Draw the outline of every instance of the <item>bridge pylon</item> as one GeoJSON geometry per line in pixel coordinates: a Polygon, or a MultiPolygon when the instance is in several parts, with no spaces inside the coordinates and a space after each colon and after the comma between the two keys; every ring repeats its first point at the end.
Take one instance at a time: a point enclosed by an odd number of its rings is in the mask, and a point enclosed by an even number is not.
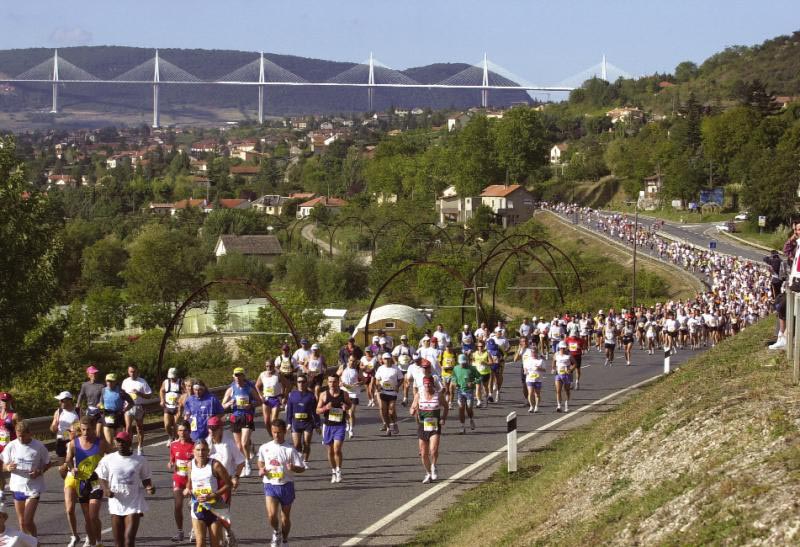
{"type": "Polygon", "coordinates": [[[488,58],[486,53],[484,53],[483,66],[482,86],[483,88],[481,91],[481,105],[484,109],[488,108],[489,96],[489,92],[488,88],[489,84],[489,77],[488,58]]]}
{"type": "Polygon", "coordinates": [[[160,80],[159,57],[158,49],[156,49],[155,54],[153,85],[153,117],[152,128],[160,128],[159,107],[159,86],[160,80]]]}
{"type": "Polygon", "coordinates": [[[375,77],[374,74],[374,61],[373,54],[374,53],[370,52],[369,62],[368,85],[368,111],[373,112],[374,94],[375,77]]]}
{"type": "Polygon", "coordinates": [[[51,113],[58,113],[58,84],[59,80],[58,57],[58,51],[56,48],[54,51],[54,59],[52,77],[52,104],[51,113]]]}
{"type": "Polygon", "coordinates": [[[258,95],[258,123],[263,125],[264,119],[264,96],[265,84],[264,56],[263,51],[260,53],[259,72],[258,95]]]}

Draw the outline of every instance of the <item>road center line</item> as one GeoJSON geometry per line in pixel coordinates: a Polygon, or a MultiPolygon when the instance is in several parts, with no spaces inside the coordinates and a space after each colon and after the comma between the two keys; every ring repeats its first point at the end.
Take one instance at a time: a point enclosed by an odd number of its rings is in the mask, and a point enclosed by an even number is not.
{"type": "MultiPolygon", "coordinates": [[[[421,502],[446,488],[452,483],[484,466],[506,451],[508,447],[504,445],[448,478],[438,483],[430,489],[414,498],[374,523],[343,543],[342,546],[357,545],[394,521],[413,508],[418,507],[421,502]]],[[[625,393],[643,386],[662,376],[660,374],[612,393],[602,398],[581,407],[536,429],[520,437],[516,443],[520,445],[540,433],[545,432],[549,429],[594,406],[602,404],[609,400],[625,393]]]]}

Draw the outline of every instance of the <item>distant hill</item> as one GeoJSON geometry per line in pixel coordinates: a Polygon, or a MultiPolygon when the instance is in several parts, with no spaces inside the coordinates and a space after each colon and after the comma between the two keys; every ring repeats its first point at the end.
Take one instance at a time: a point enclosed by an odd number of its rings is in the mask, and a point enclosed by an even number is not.
{"type": "MultiPolygon", "coordinates": [[[[211,85],[161,86],[160,108],[165,115],[173,113],[212,119],[220,117],[220,112],[240,112],[242,117],[254,118],[257,107],[257,90],[251,87],[211,85]]],[[[265,108],[268,115],[325,114],[367,111],[367,90],[354,88],[287,87],[268,87],[266,94],[265,108]]],[[[134,114],[138,117],[152,107],[152,92],[148,85],[67,84],[59,91],[63,108],[120,115],[134,114]]],[[[113,79],[128,70],[153,58],[153,49],[111,46],[63,48],[58,51],[60,57],[101,79],[113,79]]],[[[257,59],[258,53],[232,50],[161,49],[161,57],[203,80],[217,79],[257,59]]],[[[465,108],[480,105],[480,93],[476,90],[376,89],[373,109],[382,111],[392,107],[465,108]]],[[[351,68],[355,64],[285,55],[265,54],[265,58],[309,81],[318,82],[327,80],[351,68]]],[[[14,84],[13,89],[0,92],[0,112],[42,111],[49,106],[51,90],[50,84],[14,84]]],[[[31,48],[27,49],[0,50],[0,73],[11,77],[19,75],[52,57],[53,49],[31,48]]],[[[404,74],[422,83],[437,83],[465,69],[469,65],[456,63],[440,63],[404,70],[404,74]]],[[[516,91],[498,91],[489,93],[492,106],[507,106],[516,102],[531,102],[527,93],[516,91]]]]}

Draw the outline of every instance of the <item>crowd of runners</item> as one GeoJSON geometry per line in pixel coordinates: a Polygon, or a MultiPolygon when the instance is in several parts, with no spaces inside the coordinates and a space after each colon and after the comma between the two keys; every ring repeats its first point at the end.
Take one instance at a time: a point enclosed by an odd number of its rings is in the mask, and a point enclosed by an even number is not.
{"type": "MultiPolygon", "coordinates": [[[[13,396],[0,392],[0,479],[5,497],[0,506],[0,538],[9,533],[4,506],[14,506],[20,530],[13,533],[19,545],[36,545],[36,510],[45,488],[44,473],[53,467],[62,476],[68,547],[76,547],[81,542],[75,507],[81,506],[86,547],[102,545],[101,501],[107,499],[114,545],[134,546],[142,516],[148,511],[147,497],[155,493],[151,469],[162,466],[172,473],[173,511],[176,531],[172,541],[216,546],[237,544],[232,508],[240,482],[256,474],[263,485],[266,521],[273,546],[288,544],[291,527],[291,510],[295,497],[294,476],[314,465],[328,465],[332,485],[346,481],[345,441],[359,435],[399,436],[398,413],[414,416],[424,484],[437,481],[442,437],[447,421],[455,422],[448,431],[462,435],[476,430],[480,409],[501,404],[501,396],[515,404],[524,400],[531,414],[543,411],[568,412],[572,390],[580,390],[582,363],[588,351],[601,353],[605,367],[637,365],[635,352],[677,351],[715,345],[769,313],[773,299],[769,270],[762,265],[671,242],[643,229],[636,235],[628,218],[581,209],[582,218],[610,236],[636,241],[706,280],[709,288],[692,298],[633,308],[561,313],[552,317],[527,317],[512,330],[505,323],[468,325],[452,335],[441,325],[413,342],[404,333],[397,340],[382,330],[362,349],[353,338],[339,351],[336,363],[326,363],[319,346],[303,339],[297,349],[286,343],[253,379],[241,368],[233,369],[231,382],[220,398],[214,395],[200,378],[182,378],[175,368],[155,391],[132,365],[123,380],[89,365],[79,393],[60,392],[50,428],[56,436],[55,455],[31,435],[30,426],[15,413],[13,396]],[[165,462],[145,454],[145,403],[159,401],[170,452],[165,462]],[[521,398],[502,391],[505,366],[515,366],[521,398]],[[379,420],[378,431],[365,429],[362,413],[375,413],[379,420]],[[269,440],[255,449],[254,434],[262,422],[269,440]],[[311,459],[315,433],[324,446],[324,454],[311,459]],[[184,526],[187,505],[192,526],[184,526]]],[[[560,213],[575,213],[562,205],[554,208],[560,213]]]]}

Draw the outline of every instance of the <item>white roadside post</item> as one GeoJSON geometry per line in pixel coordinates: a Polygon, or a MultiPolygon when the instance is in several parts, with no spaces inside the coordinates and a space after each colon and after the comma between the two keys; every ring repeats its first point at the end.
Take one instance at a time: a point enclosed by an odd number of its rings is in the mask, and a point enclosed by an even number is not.
{"type": "Polygon", "coordinates": [[[516,412],[511,412],[506,416],[507,426],[507,468],[509,473],[517,472],[517,416],[516,412]]]}
{"type": "Polygon", "coordinates": [[[668,342],[664,347],[664,375],[669,374],[671,371],[670,359],[671,351],[671,346],[668,342]]]}

